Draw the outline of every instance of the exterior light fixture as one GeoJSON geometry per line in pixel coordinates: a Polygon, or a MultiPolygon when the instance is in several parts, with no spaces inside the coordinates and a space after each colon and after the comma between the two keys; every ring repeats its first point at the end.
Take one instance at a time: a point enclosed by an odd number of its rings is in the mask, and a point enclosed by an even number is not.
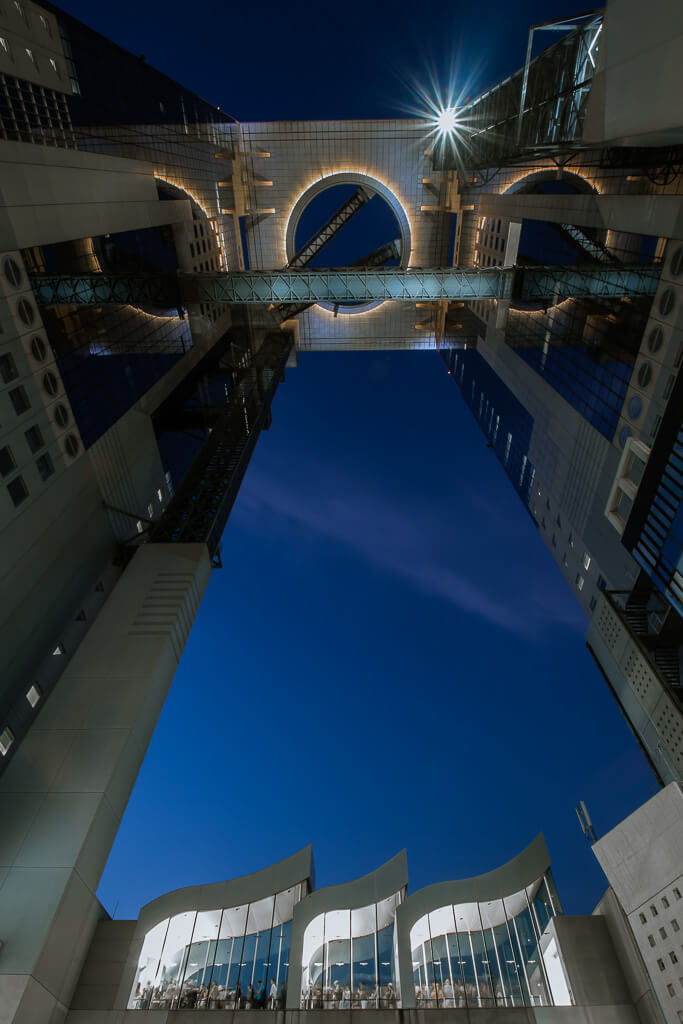
{"type": "Polygon", "coordinates": [[[450,134],[455,131],[458,122],[455,107],[446,107],[439,110],[436,120],[438,131],[442,134],[450,134]]]}

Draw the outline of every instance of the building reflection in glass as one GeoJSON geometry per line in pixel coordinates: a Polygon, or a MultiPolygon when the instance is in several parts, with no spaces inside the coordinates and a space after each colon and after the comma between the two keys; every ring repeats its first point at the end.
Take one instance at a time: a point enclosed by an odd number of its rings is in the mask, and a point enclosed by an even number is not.
{"type": "Polygon", "coordinates": [[[551,918],[559,909],[552,878],[548,874],[514,895],[487,902],[443,906],[424,915],[412,926],[410,934],[416,1007],[421,1008],[436,1008],[552,1005],[541,951],[539,947],[540,938],[551,918]]]}
{"type": "Polygon", "coordinates": [[[128,1009],[285,1009],[293,907],[307,892],[305,885],[301,884],[280,893],[243,906],[199,912],[191,911],[181,913],[160,922],[146,934],[139,959],[137,972],[128,1005],[128,1009]]]}
{"type": "Polygon", "coordinates": [[[394,925],[396,909],[402,896],[397,893],[382,901],[359,908],[328,911],[317,916],[307,924],[303,940],[301,1009],[357,1009],[394,1008],[400,1004],[397,981],[394,925]]]}

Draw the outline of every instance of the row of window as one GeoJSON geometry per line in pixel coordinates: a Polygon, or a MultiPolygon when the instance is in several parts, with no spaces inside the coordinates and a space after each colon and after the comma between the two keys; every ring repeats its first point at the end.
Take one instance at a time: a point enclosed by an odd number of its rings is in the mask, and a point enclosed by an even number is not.
{"type": "MultiPolygon", "coordinates": [[[[21,0],[12,0],[12,5],[23,21],[28,27],[29,23],[28,14],[21,0]]],[[[40,13],[38,15],[38,19],[43,29],[49,37],[53,36],[49,21],[44,14],[40,13]]]]}
{"type": "MultiPolygon", "coordinates": [[[[672,891],[675,899],[678,901],[682,898],[681,889],[674,887],[672,891]]],[[[661,902],[663,909],[669,909],[670,903],[666,896],[661,896],[661,902]]],[[[658,909],[653,903],[648,907],[653,918],[654,917],[658,916],[658,909]]],[[[648,921],[645,913],[641,911],[639,915],[640,924],[644,924],[648,921]]]]}
{"type": "MultiPolygon", "coordinates": [[[[14,60],[13,50],[8,38],[0,36],[0,48],[10,60],[14,60]]],[[[39,64],[35,53],[31,47],[22,47],[23,51],[37,71],[39,64]]],[[[49,66],[57,77],[61,77],[56,60],[50,56],[48,59],[49,66]]]]}
{"type": "Polygon", "coordinates": [[[7,74],[0,74],[0,138],[75,149],[75,141],[66,96],[61,92],[26,81],[7,74]]]}
{"type": "MultiPolygon", "coordinates": [[[[676,933],[680,931],[680,927],[676,918],[671,920],[671,928],[676,933]]],[[[666,930],[664,927],[659,927],[659,933],[660,939],[666,939],[668,938],[666,930]]],[[[656,946],[656,940],[653,934],[649,934],[648,937],[648,941],[651,947],[656,946]]]]}

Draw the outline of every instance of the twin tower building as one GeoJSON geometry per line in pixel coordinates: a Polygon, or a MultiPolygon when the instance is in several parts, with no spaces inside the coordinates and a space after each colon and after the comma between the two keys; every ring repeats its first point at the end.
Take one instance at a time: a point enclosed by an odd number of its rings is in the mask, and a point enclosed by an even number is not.
{"type": "Polygon", "coordinates": [[[683,1022],[683,850],[681,661],[683,600],[683,382],[683,113],[679,99],[683,25],[676,3],[623,0],[553,27],[549,46],[512,76],[456,112],[447,131],[435,134],[425,120],[240,123],[47,2],[3,0],[0,12],[0,650],[0,1021],[16,1024],[118,1024],[128,1016],[171,1021],[195,1011],[450,1013],[541,1020],[683,1022]],[[170,893],[144,908],[138,922],[110,921],[94,893],[212,569],[220,564],[220,538],[279,382],[299,351],[435,348],[586,615],[588,647],[663,789],[594,847],[610,886],[593,916],[563,918],[542,838],[505,866],[473,879],[440,883],[409,895],[403,854],[361,880],[315,891],[310,849],[244,879],[170,893]],[[325,250],[364,205],[383,203],[393,228],[342,267],[326,268],[325,250]],[[312,237],[302,237],[304,214],[320,194],[335,189],[340,200],[312,237]]]}

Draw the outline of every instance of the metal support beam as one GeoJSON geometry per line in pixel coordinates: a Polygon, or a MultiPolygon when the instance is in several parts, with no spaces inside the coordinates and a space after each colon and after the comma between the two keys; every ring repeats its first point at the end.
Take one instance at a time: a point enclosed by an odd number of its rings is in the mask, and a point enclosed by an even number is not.
{"type": "Polygon", "coordinates": [[[205,543],[215,561],[221,537],[260,432],[269,425],[270,406],[278,385],[283,377],[286,363],[293,343],[292,336],[284,331],[268,334],[248,367],[236,372],[236,380],[227,406],[218,417],[204,444],[162,515],[149,530],[149,541],[155,543],[205,543]]]}
{"type": "Polygon", "coordinates": [[[323,227],[319,229],[288,263],[288,269],[300,269],[309,264],[312,260],[324,247],[373,196],[373,192],[366,187],[361,186],[333,215],[323,227]]]}

